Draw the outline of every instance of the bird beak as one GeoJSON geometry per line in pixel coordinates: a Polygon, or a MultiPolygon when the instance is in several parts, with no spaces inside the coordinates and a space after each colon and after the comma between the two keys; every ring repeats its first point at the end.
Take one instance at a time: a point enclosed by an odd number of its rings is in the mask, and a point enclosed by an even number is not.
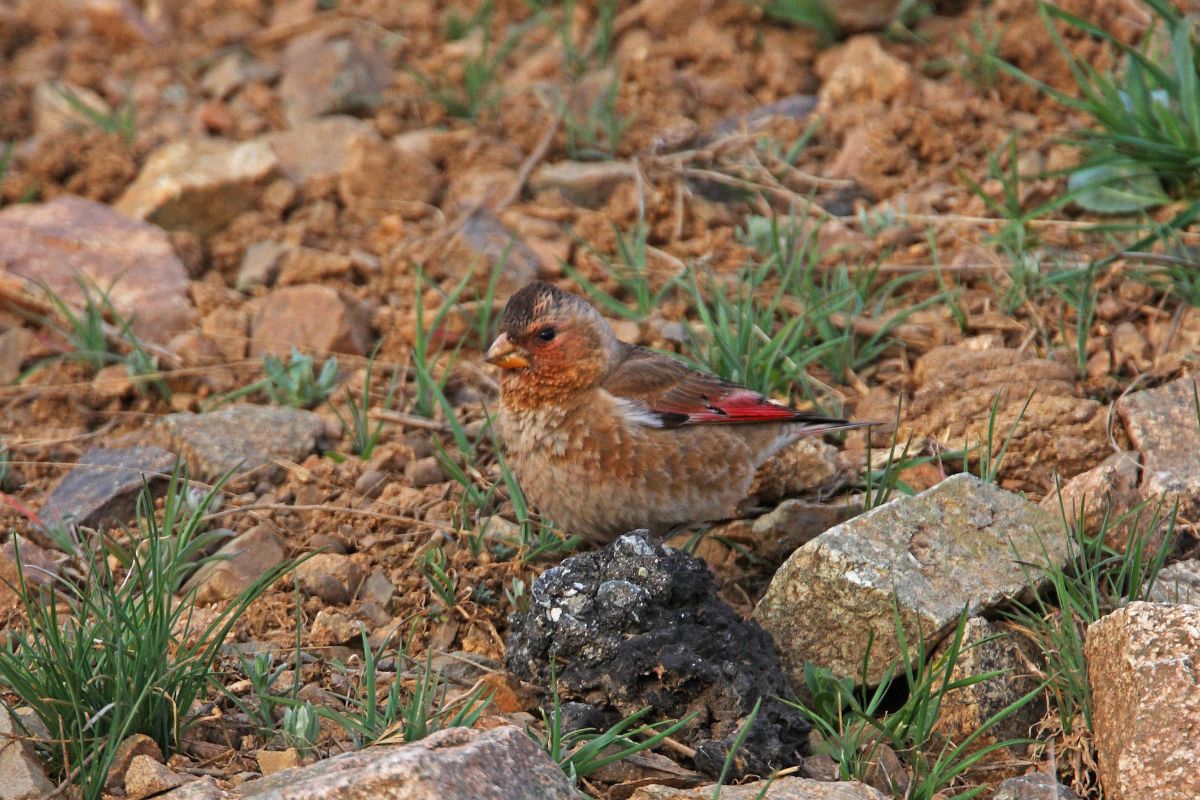
{"type": "Polygon", "coordinates": [[[488,363],[496,365],[503,369],[523,368],[528,366],[528,354],[520,348],[512,344],[505,333],[501,333],[494,341],[487,351],[485,359],[488,363]]]}

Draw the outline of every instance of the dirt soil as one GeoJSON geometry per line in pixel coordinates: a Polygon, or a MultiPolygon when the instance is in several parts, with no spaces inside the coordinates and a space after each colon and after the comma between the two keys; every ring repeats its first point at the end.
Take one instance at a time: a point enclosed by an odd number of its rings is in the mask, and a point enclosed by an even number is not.
{"type": "MultiPolygon", "coordinates": [[[[655,289],[691,265],[719,279],[735,276],[756,253],[737,232],[749,216],[794,213],[811,220],[823,270],[876,271],[869,284],[892,284],[888,296],[840,323],[860,337],[942,291],[948,296],[909,315],[874,359],[841,375],[810,367],[812,382],[856,418],[895,419],[923,453],[946,453],[978,437],[997,388],[1007,388],[997,426],[1007,431],[1031,387],[1039,391],[1019,425],[1000,483],[1039,500],[1054,485],[1127,446],[1109,437],[1115,397],[1178,377],[1200,338],[1198,313],[1138,278],[1139,264],[1118,262],[1095,286],[1095,316],[1078,343],[1077,308],[1053,293],[1024,298],[1001,245],[1005,224],[981,195],[1003,201],[1003,176],[1016,158],[1019,206],[1029,210],[1061,194],[1078,153],[1066,138],[1083,120],[1006,74],[983,78],[970,54],[980,25],[999,33],[995,54],[1052,86],[1073,92],[1070,74],[1030,0],[917,4],[932,12],[916,21],[824,46],[813,32],[766,20],[756,4],[739,0],[646,0],[618,3],[609,62],[571,66],[554,23],[533,23],[535,2],[497,0],[487,37],[468,25],[479,4],[410,0],[198,0],[191,3],[0,1],[0,139],[14,143],[0,198],[6,206],[71,194],[115,204],[159,147],[191,136],[249,141],[297,126],[291,81],[305,89],[304,37],[337,39],[358,48],[357,80],[378,82],[379,93],[326,106],[362,120],[365,141],[329,141],[338,168],[315,178],[275,175],[250,205],[211,233],[171,230],[208,355],[166,375],[172,396],[98,386],[92,371],[68,359],[28,368],[67,347],[51,327],[0,307],[0,330],[25,329],[17,380],[0,388],[0,428],[12,461],[6,496],[33,511],[88,448],[142,443],[165,413],[190,410],[262,376],[261,343],[251,343],[255,310],[291,282],[331,287],[362,308],[368,342],[336,353],[346,387],[360,391],[368,353],[379,343],[372,402],[380,410],[392,375],[399,386],[374,456],[359,460],[328,404],[314,409],[326,422],[327,450],[240,480],[225,499],[220,524],[238,533],[269,524],[293,556],[320,550],[347,555],[363,578],[380,572],[396,589],[384,603],[356,598],[337,606],[281,580],[240,619],[229,640],[247,651],[293,652],[299,622],[304,649],[318,657],[297,675],[311,698],[345,692],[362,657],[359,638],[313,622],[329,610],[368,630],[375,644],[397,629],[419,664],[428,652],[484,659],[478,678],[499,690],[490,713],[524,721],[537,702],[501,669],[509,615],[521,605],[520,590],[567,551],[523,559],[511,546],[471,548],[483,525],[509,532],[516,518],[486,436],[468,473],[477,490],[497,489],[485,508],[474,511],[435,454],[456,451],[441,408],[421,419],[412,364],[419,287],[426,324],[470,269],[495,262],[510,230],[520,238],[500,274],[491,320],[512,288],[535,275],[579,292],[578,274],[623,302],[635,299],[611,273],[618,236],[645,219],[648,272],[655,289]],[[623,132],[612,156],[632,169],[615,179],[553,183],[540,170],[578,153],[562,109],[592,109],[611,84],[623,132]],[[431,82],[455,85],[473,54],[512,37],[476,119],[449,114],[431,82]],[[46,118],[37,92],[57,80],[133,116],[130,127],[46,118]],[[309,249],[283,260],[277,281],[237,290],[238,275],[251,248],[264,241],[309,249]],[[455,581],[453,607],[446,608],[421,566],[438,546],[455,581]],[[984,356],[969,387],[940,382],[947,362],[984,356]],[[754,119],[755,109],[800,95],[811,112],[754,119]],[[238,64],[224,84],[213,71],[224,58],[238,64]],[[478,225],[503,225],[499,248],[478,225]],[[800,137],[808,137],[791,164],[786,155],[800,137]]],[[[431,334],[443,354],[434,364],[460,421],[477,434],[497,403],[496,375],[481,359],[491,331],[477,329],[488,270],[477,268],[461,304],[431,334]]],[[[229,709],[196,729],[192,763],[228,776],[257,770],[256,749],[277,746],[229,709]]],[[[1114,242],[1086,230],[1093,219],[1069,206],[1027,226],[1025,247],[1046,268],[1110,253],[1114,242]]],[[[723,582],[722,597],[747,616],[775,566],[744,547],[708,539],[698,548],[723,582]]],[[[621,337],[677,353],[696,326],[695,299],[677,287],[638,322],[618,321],[621,337]]],[[[1149,21],[1135,2],[1072,0],[1065,7],[1133,42],[1149,21]]],[[[839,442],[838,476],[825,487],[841,499],[854,494],[866,457],[866,433],[839,442]]],[[[902,476],[917,490],[964,466],[950,454],[902,476]]],[[[595,5],[579,2],[564,29],[579,43],[596,29],[595,5]]],[[[1078,36],[1067,43],[1102,69],[1115,63],[1111,50],[1078,36]]],[[[3,526],[38,541],[33,521],[0,507],[3,526]]],[[[333,726],[324,730],[321,754],[351,746],[333,726]]],[[[891,441],[890,424],[871,433],[876,454],[891,441]]],[[[243,677],[228,656],[230,683],[243,677]]]]}

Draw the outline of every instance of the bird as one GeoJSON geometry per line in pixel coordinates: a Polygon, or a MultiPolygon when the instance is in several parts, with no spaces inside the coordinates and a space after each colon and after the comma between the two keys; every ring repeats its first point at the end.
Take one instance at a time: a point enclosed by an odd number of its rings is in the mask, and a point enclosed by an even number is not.
{"type": "Polygon", "coordinates": [[[513,293],[501,314],[498,334],[485,354],[485,361],[500,368],[500,408],[495,420],[506,460],[528,502],[565,531],[601,545],[628,531],[644,528],[661,535],[688,525],[730,519],[747,496],[758,468],[773,455],[802,436],[870,424],[802,412],[779,403],[750,388],[692,368],[676,358],[620,340],[604,317],[583,297],[538,280],[513,293]]]}

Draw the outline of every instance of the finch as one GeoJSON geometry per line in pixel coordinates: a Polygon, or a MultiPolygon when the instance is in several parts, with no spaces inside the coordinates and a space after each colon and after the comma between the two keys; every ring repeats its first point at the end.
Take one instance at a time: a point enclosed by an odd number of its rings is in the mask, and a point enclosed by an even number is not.
{"type": "Polygon", "coordinates": [[[531,283],[512,295],[500,319],[500,330],[485,359],[500,368],[501,405],[497,421],[507,461],[530,504],[569,532],[599,544],[638,527],[661,534],[678,526],[731,518],[747,495],[759,465],[799,437],[863,424],[801,412],[773,401],[748,388],[687,366],[678,360],[619,340],[607,322],[586,300],[543,282],[531,283]]]}

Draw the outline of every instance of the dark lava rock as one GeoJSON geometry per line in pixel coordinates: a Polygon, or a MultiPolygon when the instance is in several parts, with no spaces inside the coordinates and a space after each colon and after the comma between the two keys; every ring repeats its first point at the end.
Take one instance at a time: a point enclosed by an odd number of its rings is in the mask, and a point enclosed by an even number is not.
{"type": "Polygon", "coordinates": [[[71,523],[92,527],[107,523],[126,523],[133,517],[138,494],[147,483],[153,487],[164,483],[175,466],[176,456],[155,446],[125,448],[95,449],[85,454],[53,490],[40,511],[41,518],[47,525],[54,526],[71,523]]]}
{"type": "Polygon", "coordinates": [[[696,748],[695,766],[712,775],[719,774],[732,742],[760,697],[763,705],[733,766],[738,775],[764,773],[795,762],[805,753],[809,726],[800,713],[778,700],[792,694],[769,635],[753,621],[745,620],[717,596],[714,580],[704,562],[660,545],[643,530],[622,536],[602,550],[573,557],[542,574],[533,585],[531,611],[513,616],[507,647],[507,668],[519,677],[548,687],[553,663],[561,698],[586,702],[623,716],[649,705],[649,719],[678,719],[695,712],[695,720],[674,737],[696,748]]]}

